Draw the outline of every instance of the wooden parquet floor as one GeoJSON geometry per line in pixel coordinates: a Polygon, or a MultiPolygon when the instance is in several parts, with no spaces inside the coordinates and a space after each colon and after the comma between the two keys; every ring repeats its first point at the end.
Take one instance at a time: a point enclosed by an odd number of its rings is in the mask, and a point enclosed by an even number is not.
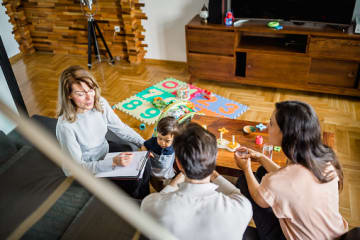
{"type": "MultiPolygon", "coordinates": [[[[286,100],[300,100],[311,104],[315,109],[320,119],[323,130],[335,133],[335,150],[344,168],[345,181],[344,188],[340,196],[340,211],[347,220],[351,227],[360,226],[360,99],[333,95],[286,90],[229,84],[198,80],[193,83],[199,87],[207,89],[220,95],[247,105],[251,108],[239,118],[245,120],[267,122],[274,108],[274,102],[286,100]]],[[[87,58],[75,56],[53,55],[35,53],[30,56],[25,56],[12,66],[30,115],[37,114],[54,117],[56,113],[58,79],[62,70],[71,65],[81,65],[87,68],[87,58]]],[[[92,71],[102,88],[102,94],[112,105],[168,77],[173,77],[182,81],[187,81],[191,78],[184,63],[164,61],[149,60],[139,65],[131,65],[125,62],[116,62],[115,66],[104,62],[95,64],[92,71]]],[[[152,134],[152,128],[148,126],[143,132],[139,130],[139,121],[124,113],[117,111],[121,119],[136,130],[146,138],[152,134]]]]}

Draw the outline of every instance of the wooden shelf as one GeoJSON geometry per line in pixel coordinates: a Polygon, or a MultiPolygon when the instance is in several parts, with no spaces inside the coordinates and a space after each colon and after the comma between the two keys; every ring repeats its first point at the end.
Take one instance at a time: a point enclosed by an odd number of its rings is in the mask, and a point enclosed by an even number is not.
{"type": "Polygon", "coordinates": [[[239,46],[234,50],[237,51],[242,51],[248,52],[246,51],[265,52],[269,53],[294,54],[303,54],[305,53],[303,49],[296,48],[285,44],[283,41],[280,41],[276,39],[268,39],[265,41],[261,38],[251,38],[253,39],[248,39],[245,41],[243,40],[239,46]]]}
{"type": "Polygon", "coordinates": [[[276,47],[270,47],[265,49],[253,48],[249,47],[245,47],[243,48],[237,48],[236,47],[235,52],[249,52],[258,53],[271,54],[288,55],[298,55],[300,56],[305,54],[306,53],[301,53],[294,51],[289,51],[279,48],[280,49],[276,49],[276,47]]]}
{"type": "Polygon", "coordinates": [[[231,27],[218,24],[202,24],[199,17],[195,16],[186,26],[187,63],[193,80],[195,78],[260,86],[282,88],[354,96],[360,96],[360,35],[352,34],[352,26],[345,32],[331,28],[325,24],[309,23],[299,26],[289,22],[281,22],[284,30],[275,30],[266,26],[266,21],[260,20],[244,22],[240,27],[231,27]]]}
{"type": "MultiPolygon", "coordinates": [[[[88,27],[87,18],[82,11],[79,1],[59,1],[35,0],[29,1],[7,0],[2,2],[6,8],[12,24],[14,28],[14,34],[22,53],[31,53],[36,50],[51,53],[56,53],[78,55],[87,55],[87,46],[88,40],[87,29],[88,27]]],[[[145,52],[144,36],[143,34],[144,30],[141,21],[147,18],[141,8],[145,5],[137,0],[121,0],[119,1],[107,0],[98,1],[97,10],[95,17],[97,21],[108,46],[113,56],[128,59],[130,63],[139,63],[143,61],[145,52]],[[120,34],[113,31],[115,26],[119,26],[121,30],[120,34]]],[[[98,41],[101,54],[106,52],[105,48],[99,38],[98,41]]]]}

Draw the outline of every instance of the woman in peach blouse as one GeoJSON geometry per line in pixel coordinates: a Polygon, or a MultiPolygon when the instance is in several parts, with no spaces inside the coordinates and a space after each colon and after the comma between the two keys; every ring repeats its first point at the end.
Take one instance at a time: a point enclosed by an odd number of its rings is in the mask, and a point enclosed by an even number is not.
{"type": "Polygon", "coordinates": [[[278,102],[268,125],[269,143],[275,146],[281,146],[282,150],[288,159],[288,165],[282,168],[263,154],[247,148],[239,148],[235,153],[235,160],[238,166],[242,169],[244,174],[239,179],[237,185],[243,194],[249,198],[252,203],[253,211],[253,217],[260,239],[313,239],[322,240],[335,239],[347,231],[348,225],[339,212],[339,192],[342,188],[343,180],[343,175],[341,167],[332,149],[321,142],[321,131],[318,119],[312,107],[305,103],[297,101],[278,102]],[[257,161],[262,165],[254,174],[251,169],[251,161],[257,161]],[[248,150],[247,154],[240,154],[248,150]]]}

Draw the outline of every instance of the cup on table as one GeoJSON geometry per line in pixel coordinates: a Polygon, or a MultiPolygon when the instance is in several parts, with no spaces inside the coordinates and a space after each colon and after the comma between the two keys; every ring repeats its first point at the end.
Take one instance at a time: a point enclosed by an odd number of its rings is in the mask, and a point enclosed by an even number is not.
{"type": "Polygon", "coordinates": [[[272,159],[273,147],[274,146],[266,143],[264,143],[263,146],[262,153],[269,158],[272,159]]]}

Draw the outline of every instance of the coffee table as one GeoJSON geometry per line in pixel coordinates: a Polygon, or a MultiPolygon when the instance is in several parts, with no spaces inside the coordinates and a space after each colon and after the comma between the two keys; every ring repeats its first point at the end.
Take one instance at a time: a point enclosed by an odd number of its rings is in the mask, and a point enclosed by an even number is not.
{"type": "MultiPolygon", "coordinates": [[[[229,132],[224,134],[223,137],[227,140],[232,141],[232,135],[235,135],[235,140],[241,145],[253,149],[257,151],[262,152],[262,145],[255,144],[256,136],[261,135],[263,138],[263,143],[268,143],[268,135],[267,128],[262,131],[257,130],[256,132],[249,134],[245,134],[243,131],[243,127],[247,125],[256,126],[260,122],[256,122],[216,117],[201,115],[195,115],[192,121],[197,123],[201,125],[206,125],[208,130],[213,133],[218,139],[220,136],[218,129],[225,127],[229,132]]],[[[217,165],[217,170],[223,174],[234,176],[239,176],[239,169],[235,162],[234,157],[234,153],[224,149],[218,149],[217,165]]],[[[281,166],[286,166],[286,157],[282,150],[279,152],[273,151],[272,160],[281,166]]],[[[330,146],[334,146],[334,134],[332,133],[324,132],[323,137],[324,143],[330,146]]],[[[255,171],[261,165],[258,163],[252,161],[252,170],[255,171]]]]}

